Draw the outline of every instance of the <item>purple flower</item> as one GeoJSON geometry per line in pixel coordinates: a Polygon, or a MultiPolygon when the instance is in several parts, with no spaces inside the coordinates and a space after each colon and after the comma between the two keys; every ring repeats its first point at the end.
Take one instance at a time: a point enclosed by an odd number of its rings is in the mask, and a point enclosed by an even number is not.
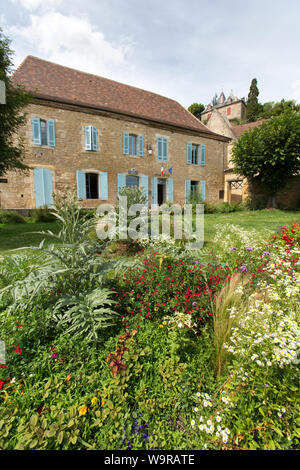
{"type": "Polygon", "coordinates": [[[232,247],[231,250],[232,251],[236,251],[238,249],[236,247],[232,247]]]}
{"type": "Polygon", "coordinates": [[[253,251],[253,248],[246,248],[247,251],[253,251]]]}
{"type": "Polygon", "coordinates": [[[193,302],[192,305],[194,307],[196,307],[198,305],[197,302],[193,302]]]}
{"type": "Polygon", "coordinates": [[[195,264],[199,264],[199,261],[195,261],[195,264]]]}
{"type": "Polygon", "coordinates": [[[266,251],[262,254],[268,256],[270,255],[270,252],[266,251]]]}
{"type": "Polygon", "coordinates": [[[247,272],[247,267],[244,265],[242,265],[239,269],[241,270],[239,271],[246,272],[247,272]]]}

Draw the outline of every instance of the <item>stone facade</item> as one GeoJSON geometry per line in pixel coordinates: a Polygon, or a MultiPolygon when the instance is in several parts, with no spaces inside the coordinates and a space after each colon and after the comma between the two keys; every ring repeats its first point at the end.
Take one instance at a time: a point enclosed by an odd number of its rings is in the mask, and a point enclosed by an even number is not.
{"type": "MultiPolygon", "coordinates": [[[[164,166],[164,177],[167,187],[169,176],[173,181],[173,202],[183,204],[185,200],[185,180],[206,181],[206,201],[213,203],[218,202],[224,186],[224,169],[228,140],[224,137],[157,123],[136,117],[131,117],[69,104],[64,104],[44,99],[36,99],[27,107],[27,122],[20,135],[25,141],[25,163],[32,167],[27,175],[9,171],[5,176],[6,182],[0,182],[0,207],[7,209],[32,209],[36,207],[34,172],[34,168],[52,169],[52,180],[53,192],[65,191],[66,187],[77,187],[76,171],[81,170],[87,173],[107,172],[108,196],[105,202],[116,204],[118,186],[117,180],[120,173],[127,175],[134,168],[139,178],[142,174],[148,176],[148,201],[152,203],[152,177],[161,178],[161,167],[164,166]],[[33,139],[32,118],[55,121],[55,146],[35,145],[33,139]],[[143,156],[131,156],[123,154],[123,132],[143,136],[143,156]],[[204,166],[187,163],[187,142],[206,147],[206,160],[204,166]],[[84,139],[84,126],[93,126],[97,129],[98,139],[98,150],[94,151],[85,150],[84,139]],[[168,161],[162,162],[157,159],[157,137],[168,137],[168,161]],[[172,175],[168,173],[168,168],[172,168],[172,175]]],[[[100,188],[99,199],[88,199],[81,201],[84,207],[95,208],[101,203],[100,188]]],[[[168,190],[165,198],[168,200],[168,190]]]]}

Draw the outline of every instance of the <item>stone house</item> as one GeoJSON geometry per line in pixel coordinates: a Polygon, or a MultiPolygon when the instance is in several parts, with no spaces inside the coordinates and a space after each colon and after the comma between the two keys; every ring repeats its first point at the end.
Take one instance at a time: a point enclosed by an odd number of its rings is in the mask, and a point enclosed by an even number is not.
{"type": "Polygon", "coordinates": [[[229,140],[227,136],[217,134],[203,124],[176,101],[150,92],[33,57],[29,55],[12,76],[12,83],[21,85],[34,92],[34,99],[26,110],[27,123],[17,137],[25,141],[25,162],[32,168],[26,175],[10,171],[0,182],[0,206],[6,209],[26,210],[53,204],[52,193],[63,191],[68,186],[75,187],[84,207],[94,208],[104,201],[115,205],[119,188],[134,185],[143,186],[149,203],[161,204],[167,201],[182,204],[186,202],[192,191],[198,190],[204,200],[214,203],[223,197],[225,159],[229,140]]]}
{"type": "Polygon", "coordinates": [[[258,121],[239,125],[236,125],[232,122],[230,122],[225,114],[216,108],[212,112],[210,117],[207,123],[207,127],[217,133],[226,136],[231,139],[231,140],[227,148],[227,153],[224,168],[224,201],[230,203],[234,202],[239,203],[248,197],[248,189],[247,180],[241,176],[233,173],[233,165],[231,161],[231,153],[233,142],[237,140],[240,135],[254,127],[259,126],[264,120],[262,119],[258,121]]]}
{"type": "Polygon", "coordinates": [[[228,118],[229,119],[233,119],[237,118],[241,120],[246,120],[246,111],[247,107],[246,105],[245,98],[240,99],[231,92],[227,99],[226,98],[223,92],[222,92],[219,97],[215,105],[209,104],[205,107],[205,110],[201,114],[201,121],[206,124],[211,117],[214,110],[218,110],[220,114],[228,118]]]}

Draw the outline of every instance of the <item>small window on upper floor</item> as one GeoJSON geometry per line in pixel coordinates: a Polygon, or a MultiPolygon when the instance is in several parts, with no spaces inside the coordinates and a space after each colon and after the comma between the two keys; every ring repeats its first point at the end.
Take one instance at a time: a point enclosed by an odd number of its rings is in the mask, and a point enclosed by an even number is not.
{"type": "Polygon", "coordinates": [[[190,163],[197,165],[198,165],[199,161],[199,145],[193,144],[192,145],[192,156],[191,154],[192,162],[190,163]]]}
{"type": "Polygon", "coordinates": [[[32,129],[33,143],[36,145],[55,147],[55,127],[54,120],[46,120],[38,118],[32,118],[32,129]]]}
{"type": "Polygon", "coordinates": [[[41,119],[40,121],[41,135],[41,145],[46,145],[48,144],[47,127],[47,123],[46,121],[41,119]]]}
{"type": "Polygon", "coordinates": [[[137,154],[137,135],[131,134],[129,134],[129,155],[136,156],[137,154]]]}
{"type": "Polygon", "coordinates": [[[98,149],[98,134],[97,130],[98,129],[93,126],[85,126],[84,129],[84,134],[85,150],[97,151],[98,149]]]}

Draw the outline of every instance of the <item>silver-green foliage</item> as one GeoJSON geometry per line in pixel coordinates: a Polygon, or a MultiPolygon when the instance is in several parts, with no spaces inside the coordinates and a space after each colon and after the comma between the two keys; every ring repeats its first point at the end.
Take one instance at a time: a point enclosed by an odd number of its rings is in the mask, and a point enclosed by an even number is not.
{"type": "Polygon", "coordinates": [[[69,327],[64,331],[65,335],[70,333],[75,337],[85,337],[88,341],[96,343],[98,341],[100,330],[113,325],[113,321],[117,315],[110,307],[116,303],[110,298],[113,292],[106,288],[103,288],[77,295],[64,295],[57,303],[53,313],[55,319],[56,319],[58,326],[65,325],[69,327]]]}

